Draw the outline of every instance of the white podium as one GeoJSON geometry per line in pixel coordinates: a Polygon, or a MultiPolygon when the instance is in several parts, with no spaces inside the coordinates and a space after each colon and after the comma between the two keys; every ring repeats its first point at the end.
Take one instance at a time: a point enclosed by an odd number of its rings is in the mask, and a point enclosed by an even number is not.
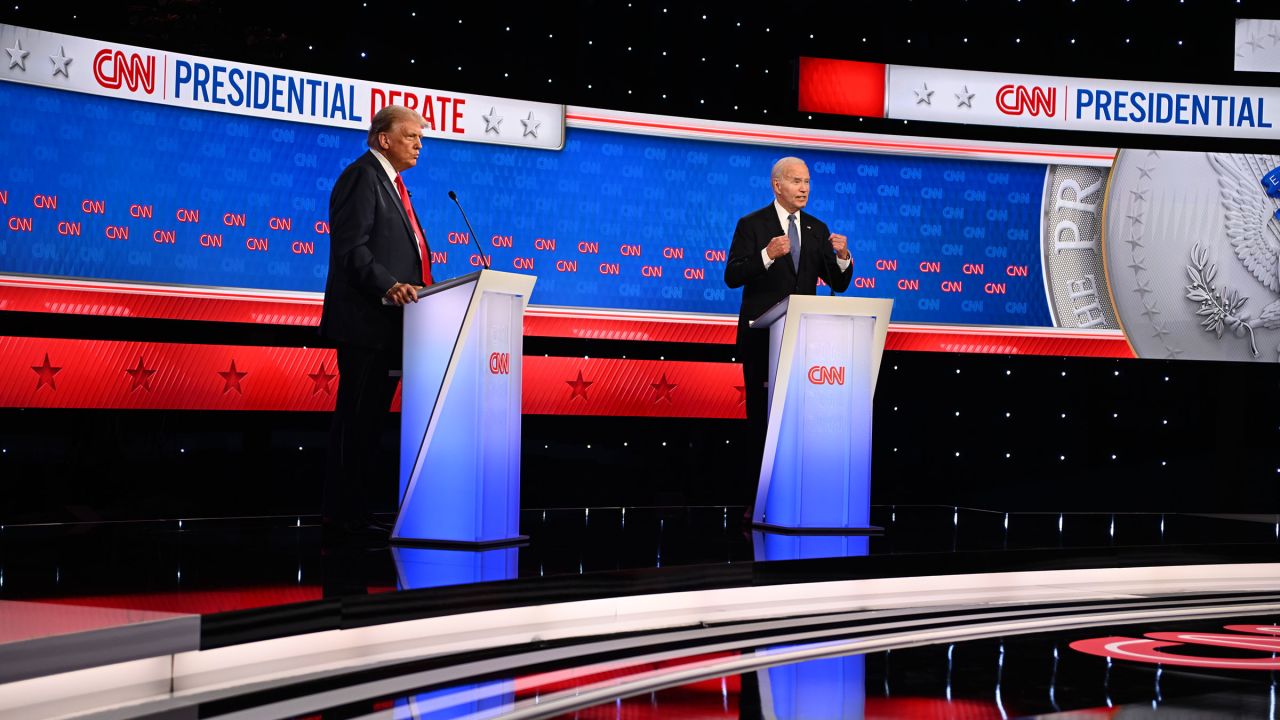
{"type": "Polygon", "coordinates": [[[768,426],[752,523],[770,532],[854,534],[880,531],[870,524],[870,497],[872,402],[888,328],[892,300],[794,295],[772,307],[751,324],[755,328],[767,328],[770,334],[768,426]]]}
{"type": "Polygon", "coordinates": [[[484,270],[433,285],[422,293],[418,302],[405,307],[401,412],[400,509],[390,537],[393,543],[476,546],[499,545],[527,539],[519,534],[523,314],[536,280],[534,276],[484,270]]]}

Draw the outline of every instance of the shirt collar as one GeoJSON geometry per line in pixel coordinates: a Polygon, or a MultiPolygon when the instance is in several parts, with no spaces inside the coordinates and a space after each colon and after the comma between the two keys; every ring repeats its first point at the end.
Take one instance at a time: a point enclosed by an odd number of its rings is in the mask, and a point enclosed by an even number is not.
{"type": "MultiPolygon", "coordinates": [[[[790,213],[784,209],[775,198],[773,205],[778,216],[780,224],[784,232],[786,231],[788,223],[787,218],[790,213]]],[[[801,213],[798,209],[795,213],[796,217],[797,228],[800,228],[801,213]]]]}
{"type": "Polygon", "coordinates": [[[397,174],[388,159],[375,149],[370,148],[369,151],[377,160],[387,174],[393,185],[397,174]]]}

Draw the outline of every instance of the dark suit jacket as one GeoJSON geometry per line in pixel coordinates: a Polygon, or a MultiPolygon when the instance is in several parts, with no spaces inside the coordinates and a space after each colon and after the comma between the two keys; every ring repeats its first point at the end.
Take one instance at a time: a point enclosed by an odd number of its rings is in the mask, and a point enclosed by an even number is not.
{"type": "Polygon", "coordinates": [[[801,235],[799,271],[794,270],[790,256],[778,257],[767,270],[760,254],[772,238],[787,232],[780,224],[774,206],[771,204],[740,219],[735,230],[724,273],[725,283],[731,288],[744,287],[738,326],[738,342],[743,343],[749,322],[790,294],[816,295],[818,277],[823,279],[836,292],[842,292],[849,286],[852,276],[852,265],[842,274],[829,239],[831,233],[823,222],[802,211],[797,219],[801,235]]]}
{"type": "Polygon", "coordinates": [[[381,304],[386,292],[397,282],[421,283],[422,267],[415,235],[398,193],[376,157],[368,151],[343,170],[335,183],[330,198],[330,260],[320,332],[322,336],[340,342],[375,348],[387,347],[399,343],[402,327],[402,308],[381,304]]]}

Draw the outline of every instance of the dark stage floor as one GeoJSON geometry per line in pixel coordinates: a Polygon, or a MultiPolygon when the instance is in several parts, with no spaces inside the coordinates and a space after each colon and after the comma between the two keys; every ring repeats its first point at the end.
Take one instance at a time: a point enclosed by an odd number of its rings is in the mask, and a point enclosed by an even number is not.
{"type": "Polygon", "coordinates": [[[0,715],[40,717],[105,711],[110,716],[363,717],[947,717],[1082,716],[1274,717],[1280,643],[1280,518],[1273,515],[1011,513],[936,506],[874,507],[883,536],[799,538],[744,530],[741,507],[546,509],[522,513],[525,546],[476,552],[409,548],[323,547],[315,518],[192,519],[159,522],[8,526],[0,536],[0,715]],[[110,682],[114,693],[66,692],[65,687],[110,682]],[[143,668],[125,680],[102,679],[125,668],[143,668]],[[168,658],[163,668],[144,669],[155,658],[168,658]]]}

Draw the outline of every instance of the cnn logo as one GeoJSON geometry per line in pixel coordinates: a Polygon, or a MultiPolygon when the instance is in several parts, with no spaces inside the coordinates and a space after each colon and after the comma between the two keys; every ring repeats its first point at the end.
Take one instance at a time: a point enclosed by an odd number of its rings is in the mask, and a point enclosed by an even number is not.
{"type": "Polygon", "coordinates": [[[510,354],[494,352],[489,357],[489,370],[491,374],[500,375],[506,375],[510,374],[510,354]]]}
{"type": "Polygon", "coordinates": [[[811,384],[820,385],[844,385],[846,368],[843,366],[826,366],[816,365],[809,368],[808,373],[808,379],[811,384]]]}
{"type": "Polygon", "coordinates": [[[1027,113],[1033,116],[1045,115],[1052,118],[1056,112],[1056,88],[1026,87],[1027,86],[1007,84],[1001,87],[996,94],[996,104],[1001,112],[1008,115],[1020,115],[1027,113]]]}
{"type": "Polygon", "coordinates": [[[147,94],[153,94],[155,87],[155,56],[143,57],[135,53],[128,55],[120,51],[103,49],[95,56],[92,67],[95,80],[103,87],[109,89],[120,89],[122,85],[135,92],[141,87],[147,94]]]}

